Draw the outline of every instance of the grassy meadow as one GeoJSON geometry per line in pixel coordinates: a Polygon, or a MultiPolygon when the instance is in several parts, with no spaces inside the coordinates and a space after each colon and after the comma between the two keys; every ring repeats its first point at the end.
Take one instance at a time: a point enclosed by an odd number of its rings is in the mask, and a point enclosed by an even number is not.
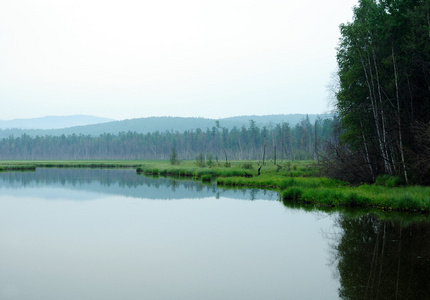
{"type": "Polygon", "coordinates": [[[116,161],[104,160],[96,161],[91,160],[87,161],[0,161],[0,171],[31,171],[41,167],[90,168],[134,168],[138,174],[144,174],[160,176],[181,176],[205,182],[215,181],[218,185],[228,187],[252,187],[279,190],[280,198],[286,206],[303,205],[319,208],[323,210],[331,207],[376,208],[381,211],[402,211],[426,213],[430,212],[430,187],[416,186],[400,186],[401,182],[394,177],[382,177],[377,180],[377,184],[365,184],[354,186],[342,181],[327,178],[318,175],[318,170],[313,161],[283,161],[276,164],[270,161],[264,165],[255,161],[241,161],[229,162],[228,164],[212,161],[199,162],[195,161],[183,161],[178,164],[172,164],[168,161],[116,161]]]}

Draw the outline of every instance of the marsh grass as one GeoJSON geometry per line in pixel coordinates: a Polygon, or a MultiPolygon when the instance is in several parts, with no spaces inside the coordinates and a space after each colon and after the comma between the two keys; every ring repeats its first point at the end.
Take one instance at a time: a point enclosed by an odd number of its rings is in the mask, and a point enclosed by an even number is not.
{"type": "Polygon", "coordinates": [[[201,181],[204,182],[211,182],[212,178],[212,176],[210,175],[205,175],[201,176],[201,181]]]}
{"type": "Polygon", "coordinates": [[[36,169],[36,165],[7,165],[5,166],[0,166],[0,172],[17,171],[35,171],[36,169]]]}
{"type": "Polygon", "coordinates": [[[228,168],[222,163],[215,163],[210,167],[198,167],[194,161],[182,161],[180,165],[172,165],[167,161],[107,161],[0,161],[0,171],[10,171],[15,170],[30,171],[40,167],[75,168],[135,168],[138,174],[161,176],[187,177],[206,182],[216,179],[218,185],[228,187],[247,187],[269,189],[274,189],[280,191],[280,198],[285,204],[298,205],[306,204],[311,207],[316,207],[321,210],[325,210],[334,207],[373,208],[382,211],[393,211],[430,213],[430,187],[416,186],[405,186],[397,177],[389,176],[378,177],[377,184],[372,185],[364,184],[357,186],[351,186],[345,182],[318,176],[318,171],[311,161],[289,162],[284,162],[276,165],[268,163],[262,167],[260,176],[256,175],[261,163],[256,161],[248,162],[238,161],[229,162],[228,168]]]}
{"type": "Polygon", "coordinates": [[[426,187],[409,186],[394,188],[389,188],[381,186],[369,185],[355,187],[347,186],[310,188],[301,186],[286,189],[281,192],[281,196],[284,201],[293,200],[297,200],[297,197],[291,196],[299,194],[299,198],[301,202],[318,206],[337,206],[360,207],[374,207],[382,210],[413,211],[426,213],[430,212],[430,188],[426,187]]]}
{"type": "Polygon", "coordinates": [[[430,214],[424,214],[408,211],[382,210],[376,207],[368,206],[360,207],[338,206],[331,205],[329,206],[303,205],[303,203],[299,201],[282,200],[284,206],[289,209],[300,210],[310,212],[322,212],[330,214],[340,213],[349,217],[354,218],[369,214],[375,215],[380,220],[392,221],[396,220],[402,222],[403,227],[409,224],[413,224],[417,222],[430,222],[430,214]]]}
{"type": "Polygon", "coordinates": [[[99,161],[90,160],[86,161],[0,161],[0,172],[9,171],[34,171],[38,168],[136,168],[143,163],[140,161],[121,161],[101,160],[99,161]]]}
{"type": "MultiPolygon", "coordinates": [[[[191,177],[199,179],[203,176],[208,175],[213,178],[218,177],[238,177],[245,176],[245,170],[241,166],[241,162],[231,163],[227,168],[224,164],[218,163],[220,164],[215,163],[210,167],[206,166],[200,167],[193,161],[182,161],[181,165],[177,166],[171,165],[163,161],[158,161],[154,162],[146,162],[142,164],[136,169],[137,173],[150,174],[156,173],[160,175],[169,176],[182,176],[191,177]]],[[[248,169],[246,171],[250,172],[248,169]]]]}
{"type": "MultiPolygon", "coordinates": [[[[378,184],[372,185],[365,184],[358,186],[353,186],[343,181],[317,176],[318,172],[311,162],[288,162],[281,165],[267,164],[261,168],[261,175],[257,177],[257,168],[262,165],[257,162],[234,162],[227,168],[219,164],[212,167],[197,167],[194,162],[184,163],[181,170],[162,162],[155,163],[159,169],[168,170],[163,173],[168,175],[172,174],[189,176],[197,179],[206,180],[216,178],[218,186],[235,187],[247,187],[269,189],[275,189],[279,191],[281,200],[302,205],[306,204],[323,209],[330,207],[343,207],[360,208],[369,207],[384,211],[409,211],[426,213],[430,211],[430,188],[418,186],[403,186],[401,181],[397,177],[385,176],[379,179],[378,184]],[[248,178],[244,175],[249,174],[253,176],[248,178]]],[[[145,169],[151,172],[152,164],[148,164],[145,169]]]]}
{"type": "Polygon", "coordinates": [[[30,167],[41,168],[39,167],[48,168],[135,168],[141,165],[144,161],[108,160],[89,160],[69,161],[63,160],[65,161],[0,161],[0,168],[21,167],[30,167]]]}

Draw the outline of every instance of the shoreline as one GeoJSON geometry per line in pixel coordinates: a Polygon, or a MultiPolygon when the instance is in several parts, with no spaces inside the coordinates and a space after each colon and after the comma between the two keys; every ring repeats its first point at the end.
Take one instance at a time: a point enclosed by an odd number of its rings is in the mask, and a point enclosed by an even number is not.
{"type": "Polygon", "coordinates": [[[27,171],[34,171],[38,168],[134,168],[137,174],[142,174],[164,176],[178,176],[206,182],[216,181],[217,185],[228,187],[248,187],[274,190],[278,191],[281,199],[285,204],[308,205],[316,207],[338,207],[361,208],[369,207],[383,211],[389,211],[408,212],[426,214],[430,212],[430,187],[420,186],[388,186],[372,184],[364,184],[353,186],[346,182],[319,176],[318,171],[313,161],[285,161],[275,164],[269,161],[264,165],[255,161],[238,161],[226,163],[213,162],[198,166],[195,161],[184,161],[179,164],[172,165],[169,161],[117,160],[104,160],[68,161],[0,161],[0,172],[27,171]],[[262,174],[258,175],[260,169],[262,174]]]}

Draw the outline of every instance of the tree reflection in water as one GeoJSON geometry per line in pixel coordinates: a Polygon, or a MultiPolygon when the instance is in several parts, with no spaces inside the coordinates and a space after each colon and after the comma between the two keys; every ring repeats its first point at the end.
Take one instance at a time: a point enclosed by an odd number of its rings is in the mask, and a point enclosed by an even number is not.
{"type": "Polygon", "coordinates": [[[389,221],[381,220],[373,215],[365,215],[358,217],[350,217],[341,213],[338,219],[338,225],[341,232],[333,242],[332,246],[334,262],[337,266],[340,282],[339,296],[343,299],[430,299],[430,222],[416,222],[408,224],[401,221],[389,221]]]}

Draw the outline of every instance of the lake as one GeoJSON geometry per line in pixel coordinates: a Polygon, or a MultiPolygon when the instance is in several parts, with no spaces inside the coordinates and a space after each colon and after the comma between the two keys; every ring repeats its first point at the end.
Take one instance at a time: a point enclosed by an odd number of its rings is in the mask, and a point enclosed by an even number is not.
{"type": "Polygon", "coordinates": [[[219,189],[216,185],[176,179],[146,177],[136,174],[134,170],[96,169],[38,169],[34,172],[12,172],[0,173],[0,299],[396,299],[430,299],[430,223],[426,221],[382,220],[371,214],[348,214],[287,207],[279,200],[276,192],[252,189],[219,189]]]}

